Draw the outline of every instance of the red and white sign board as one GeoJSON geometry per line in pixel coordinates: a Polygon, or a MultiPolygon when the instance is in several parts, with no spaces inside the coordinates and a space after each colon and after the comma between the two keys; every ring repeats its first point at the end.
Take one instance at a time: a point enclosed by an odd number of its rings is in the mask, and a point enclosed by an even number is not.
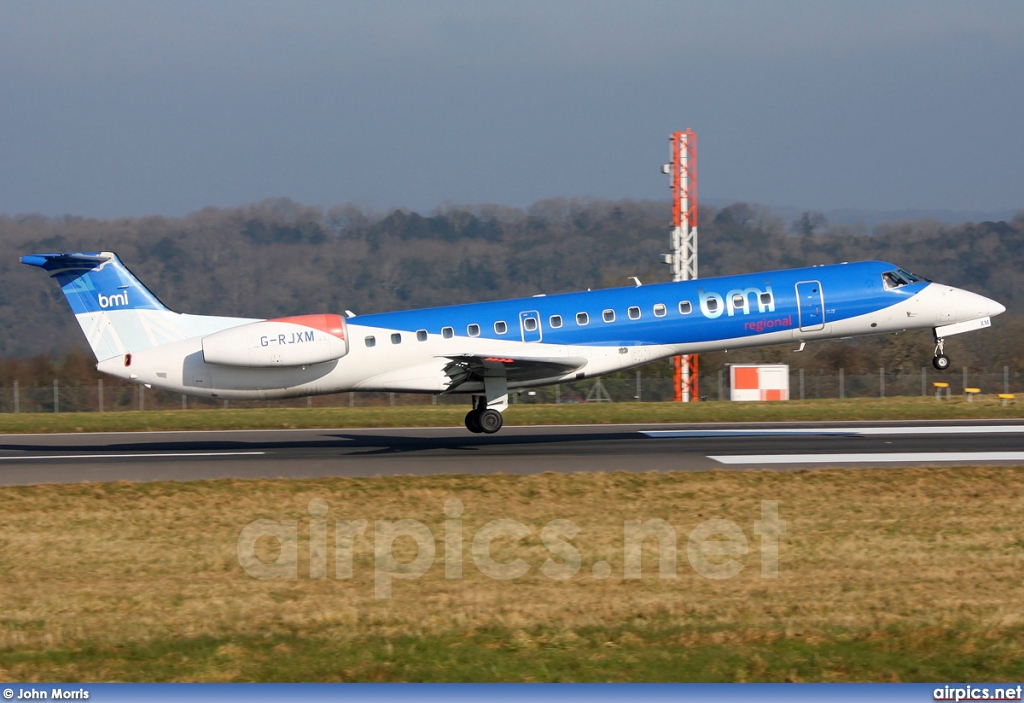
{"type": "Polygon", "coordinates": [[[730,401],[766,401],[789,400],[789,366],[784,364],[731,364],[729,368],[730,390],[730,401]]]}

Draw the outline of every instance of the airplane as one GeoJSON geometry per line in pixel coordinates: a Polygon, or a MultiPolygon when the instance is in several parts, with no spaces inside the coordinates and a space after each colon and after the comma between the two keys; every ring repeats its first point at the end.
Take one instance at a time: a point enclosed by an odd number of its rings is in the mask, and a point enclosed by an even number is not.
{"type": "Polygon", "coordinates": [[[42,268],[58,281],[97,359],[98,371],[147,386],[190,395],[229,399],[272,399],[355,391],[377,391],[471,395],[473,404],[464,421],[470,432],[492,434],[501,429],[510,391],[595,377],[673,356],[773,344],[806,342],[927,328],[933,329],[935,369],[944,370],[951,364],[943,349],[946,337],[988,327],[1006,307],[981,295],[925,279],[887,262],[869,261],[737,275],[607,289],[365,315],[324,313],[265,319],[192,315],[170,311],[136,278],[113,252],[32,254],[21,258],[22,263],[42,268]]]}

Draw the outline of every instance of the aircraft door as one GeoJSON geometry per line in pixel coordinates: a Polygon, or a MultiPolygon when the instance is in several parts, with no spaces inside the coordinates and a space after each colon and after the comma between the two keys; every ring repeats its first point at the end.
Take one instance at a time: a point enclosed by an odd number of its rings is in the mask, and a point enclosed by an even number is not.
{"type": "Polygon", "coordinates": [[[542,332],[539,311],[525,311],[520,313],[520,321],[522,341],[527,342],[540,342],[542,339],[542,332]]]}
{"type": "Polygon", "coordinates": [[[801,331],[815,331],[824,329],[824,312],[822,288],[819,281],[805,281],[796,284],[796,293],[798,308],[799,327],[801,331]]]}

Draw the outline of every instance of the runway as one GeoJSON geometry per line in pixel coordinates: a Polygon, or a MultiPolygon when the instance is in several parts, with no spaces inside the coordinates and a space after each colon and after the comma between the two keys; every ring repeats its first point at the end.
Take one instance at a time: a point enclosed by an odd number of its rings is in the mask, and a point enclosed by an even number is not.
{"type": "Polygon", "coordinates": [[[0,435],[0,486],[50,483],[251,478],[408,475],[623,471],[687,471],[763,469],[786,470],[833,466],[851,468],[962,464],[1024,464],[1024,421],[985,421],[546,426],[536,427],[507,427],[495,436],[473,435],[462,428],[344,429],[113,433],[41,435],[0,435]]]}

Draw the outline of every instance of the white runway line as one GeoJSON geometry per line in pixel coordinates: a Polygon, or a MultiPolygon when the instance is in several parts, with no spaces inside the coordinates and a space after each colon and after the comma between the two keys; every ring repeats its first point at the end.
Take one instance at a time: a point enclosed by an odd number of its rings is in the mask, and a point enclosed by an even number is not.
{"type": "Polygon", "coordinates": [[[1024,461],[1024,452],[926,452],[920,453],[809,454],[773,455],[731,455],[709,456],[708,458],[726,465],[753,464],[864,463],[941,462],[981,462],[1004,461],[1024,461]]]}
{"type": "Polygon", "coordinates": [[[658,438],[767,436],[782,436],[805,435],[813,436],[842,435],[870,436],[953,434],[1011,434],[1024,433],[1024,425],[980,425],[978,426],[934,426],[912,427],[845,427],[746,429],[653,430],[639,432],[649,437],[658,438]]]}
{"type": "Polygon", "coordinates": [[[149,458],[186,457],[221,457],[266,455],[264,451],[248,451],[246,452],[191,452],[169,453],[138,453],[51,455],[7,456],[0,457],[0,461],[8,460],[12,461],[35,460],[89,459],[149,458]]]}

